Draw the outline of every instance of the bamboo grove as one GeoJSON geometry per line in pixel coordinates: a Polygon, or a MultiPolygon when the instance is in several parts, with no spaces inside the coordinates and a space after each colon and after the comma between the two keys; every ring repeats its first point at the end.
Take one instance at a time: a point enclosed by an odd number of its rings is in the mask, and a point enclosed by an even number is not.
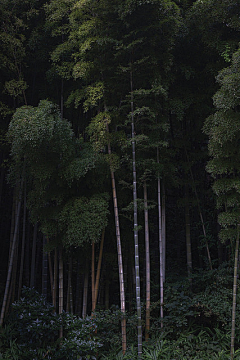
{"type": "MultiPolygon", "coordinates": [[[[83,318],[94,315],[97,309],[109,309],[116,305],[121,311],[121,346],[124,355],[129,347],[127,313],[137,315],[135,328],[138,358],[142,358],[142,342],[151,339],[153,319],[158,319],[158,329],[168,329],[171,313],[168,306],[171,296],[171,282],[186,278],[189,292],[194,293],[196,273],[215,270],[227,261],[232,266],[235,258],[232,316],[232,323],[235,323],[236,312],[239,229],[239,130],[240,58],[239,54],[240,8],[239,2],[231,0],[123,0],[1,0],[0,5],[0,107],[1,173],[0,178],[1,244],[1,327],[9,315],[12,303],[21,298],[22,287],[36,288],[52,304],[56,314],[66,312],[76,314],[83,318]]],[[[234,353],[235,329],[232,325],[231,358],[234,353]]],[[[202,313],[200,299],[194,306],[202,313]]],[[[65,336],[60,327],[59,338],[65,336]]]]}

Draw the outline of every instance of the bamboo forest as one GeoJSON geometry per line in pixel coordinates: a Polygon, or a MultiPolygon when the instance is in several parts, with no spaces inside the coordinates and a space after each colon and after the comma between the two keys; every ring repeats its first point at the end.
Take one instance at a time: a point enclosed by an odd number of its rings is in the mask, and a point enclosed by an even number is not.
{"type": "Polygon", "coordinates": [[[240,292],[239,288],[240,168],[240,0],[0,0],[0,235],[1,241],[0,264],[0,360],[83,360],[88,359],[129,360],[183,360],[240,359],[240,292]]]}

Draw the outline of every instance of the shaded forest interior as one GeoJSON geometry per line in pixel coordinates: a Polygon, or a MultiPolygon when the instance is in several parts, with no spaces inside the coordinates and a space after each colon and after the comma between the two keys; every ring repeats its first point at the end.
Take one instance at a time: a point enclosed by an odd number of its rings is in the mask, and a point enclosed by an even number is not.
{"type": "MultiPolygon", "coordinates": [[[[1,327],[11,315],[13,304],[23,296],[40,296],[28,288],[33,288],[51,304],[48,314],[70,313],[86,320],[103,311],[112,311],[118,318],[118,328],[121,339],[118,344],[125,355],[130,343],[135,341],[139,359],[142,355],[142,342],[165,330],[176,335],[191,325],[213,329],[219,327],[233,334],[232,316],[239,318],[238,307],[232,300],[234,260],[238,255],[240,208],[240,126],[240,50],[239,45],[240,3],[232,0],[168,0],[48,0],[3,0],[0,5],[0,234],[1,241],[0,270],[1,327]],[[135,331],[128,330],[132,323],[135,331]]],[[[64,337],[64,327],[57,324],[59,338],[64,337]]],[[[232,342],[231,357],[235,350],[232,342]]]]}

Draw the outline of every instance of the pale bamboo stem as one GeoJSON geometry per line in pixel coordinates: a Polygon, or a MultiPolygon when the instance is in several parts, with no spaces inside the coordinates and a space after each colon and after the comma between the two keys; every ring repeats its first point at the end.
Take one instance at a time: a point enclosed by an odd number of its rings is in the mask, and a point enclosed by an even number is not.
{"type": "Polygon", "coordinates": [[[98,263],[96,276],[95,291],[95,299],[94,304],[95,306],[93,311],[95,311],[96,306],[97,302],[99,287],[100,277],[101,267],[103,251],[104,239],[105,234],[105,230],[103,230],[102,233],[101,241],[100,245],[100,249],[98,263]]]}
{"type": "Polygon", "coordinates": [[[234,357],[234,352],[235,332],[235,328],[236,310],[237,290],[237,277],[238,263],[239,243],[239,230],[240,224],[238,224],[237,229],[237,235],[235,251],[234,271],[233,291],[233,296],[232,315],[232,319],[231,338],[231,345],[230,354],[232,360],[234,357]]]}
{"type": "Polygon", "coordinates": [[[150,324],[150,262],[149,241],[149,230],[148,211],[147,192],[147,188],[146,181],[144,181],[144,207],[145,227],[145,247],[146,267],[146,317],[145,334],[145,338],[146,342],[149,338],[150,324]]]}

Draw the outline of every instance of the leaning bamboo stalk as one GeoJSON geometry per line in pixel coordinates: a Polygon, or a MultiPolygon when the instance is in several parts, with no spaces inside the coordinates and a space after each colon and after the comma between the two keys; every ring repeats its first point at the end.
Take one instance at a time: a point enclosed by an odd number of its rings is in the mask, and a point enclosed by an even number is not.
{"type": "Polygon", "coordinates": [[[199,214],[202,226],[203,233],[205,240],[206,248],[209,264],[210,270],[212,270],[212,264],[210,252],[208,243],[207,238],[205,226],[201,209],[200,204],[199,198],[197,193],[196,186],[192,170],[191,168],[189,159],[188,154],[186,149],[185,147],[185,151],[187,159],[189,165],[190,173],[193,185],[194,192],[196,197],[199,214]]]}
{"type": "MultiPolygon", "coordinates": [[[[126,330],[126,320],[125,315],[126,311],[125,306],[125,299],[124,278],[123,267],[122,254],[121,241],[120,228],[119,219],[118,206],[116,188],[115,179],[115,175],[113,170],[110,164],[110,170],[112,187],[113,201],[114,211],[115,225],[117,245],[118,261],[119,278],[120,294],[120,303],[122,316],[121,321],[122,343],[122,351],[124,356],[125,354],[127,349],[126,330]]],[[[108,154],[111,155],[111,150],[110,143],[108,143],[108,154]]],[[[107,131],[109,131],[108,128],[107,126],[107,131]]]]}
{"type": "Polygon", "coordinates": [[[105,230],[103,230],[102,233],[100,248],[98,263],[96,276],[95,291],[94,312],[96,307],[97,302],[99,287],[100,277],[101,267],[103,251],[104,240],[105,230]]]}

